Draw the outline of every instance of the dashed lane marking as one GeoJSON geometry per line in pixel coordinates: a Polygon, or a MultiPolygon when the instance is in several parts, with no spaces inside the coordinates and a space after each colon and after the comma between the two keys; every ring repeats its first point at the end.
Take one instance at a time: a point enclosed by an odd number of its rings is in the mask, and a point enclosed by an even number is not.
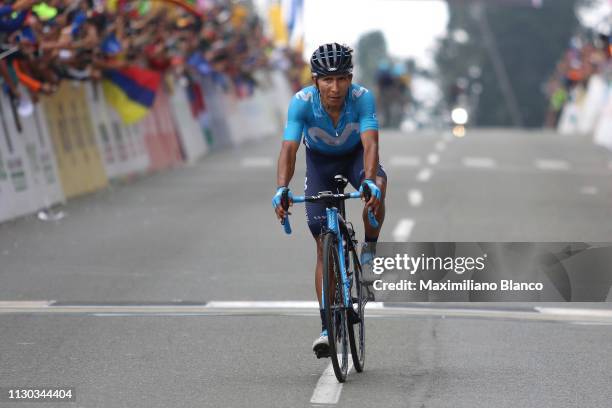
{"type": "Polygon", "coordinates": [[[411,219],[402,219],[395,228],[392,233],[394,241],[399,242],[406,242],[409,238],[414,227],[415,221],[411,219]]]}
{"type": "Polygon", "coordinates": [[[596,195],[598,192],[598,188],[594,186],[585,186],[581,188],[580,193],[586,195],[596,195]]]}
{"type": "Polygon", "coordinates": [[[439,155],[435,153],[432,153],[428,155],[427,160],[430,165],[434,165],[438,163],[440,159],[440,157],[439,155]]]}
{"type": "Polygon", "coordinates": [[[270,157],[246,157],[241,160],[241,166],[247,168],[269,168],[273,167],[273,159],[270,157]]]}
{"type": "Polygon", "coordinates": [[[560,171],[565,171],[570,169],[570,166],[568,162],[563,160],[545,159],[536,159],[534,163],[536,167],[541,170],[560,171]]]}
{"type": "Polygon", "coordinates": [[[415,156],[394,156],[392,157],[391,157],[389,162],[391,166],[400,167],[415,167],[420,165],[420,158],[415,156]]]}
{"type": "MultiPolygon", "coordinates": [[[[323,404],[330,405],[337,404],[339,401],[343,386],[343,384],[338,382],[335,376],[332,363],[329,364],[320,377],[314,390],[310,402],[312,404],[323,404]]],[[[350,374],[353,368],[352,359],[349,354],[349,364],[348,373],[350,374]]]]}
{"type": "Polygon", "coordinates": [[[465,157],[462,161],[464,166],[468,167],[477,168],[494,168],[497,166],[495,161],[491,158],[483,157],[465,157]]]}
{"type": "Polygon", "coordinates": [[[420,190],[416,189],[413,189],[408,192],[408,200],[411,206],[415,207],[419,207],[422,204],[423,200],[423,196],[420,190]]]}
{"type": "Polygon", "coordinates": [[[425,182],[429,180],[431,178],[432,174],[432,173],[431,169],[427,168],[423,168],[417,175],[416,177],[417,181],[421,182],[425,182]]]}

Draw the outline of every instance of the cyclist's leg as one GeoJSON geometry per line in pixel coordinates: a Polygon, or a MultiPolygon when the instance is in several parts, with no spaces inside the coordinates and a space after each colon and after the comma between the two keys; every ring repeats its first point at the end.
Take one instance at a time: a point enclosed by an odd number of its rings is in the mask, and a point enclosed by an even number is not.
{"type": "MultiPolygon", "coordinates": [[[[364,208],[362,215],[365,232],[365,242],[376,242],[383,224],[385,216],[385,201],[387,182],[387,175],[382,165],[380,163],[377,171],[376,184],[381,190],[381,203],[376,218],[379,224],[377,229],[373,228],[368,221],[367,210],[364,208]]],[[[365,177],[365,173],[363,159],[363,149],[359,149],[353,157],[349,174],[349,181],[354,188],[358,190],[365,177]]]]}
{"type": "MultiPolygon", "coordinates": [[[[306,149],[306,174],[304,190],[306,195],[314,195],[322,191],[333,191],[335,184],[333,178],[336,174],[340,173],[342,169],[342,161],[324,156],[306,149]]],[[[323,254],[322,241],[320,235],[322,229],[326,224],[326,209],[324,204],[320,203],[307,203],[305,205],[307,222],[310,230],[316,243],[317,260],[315,270],[315,288],[319,305],[321,305],[322,280],[323,266],[323,254]]],[[[322,329],[326,329],[323,313],[321,311],[322,329]]]]}

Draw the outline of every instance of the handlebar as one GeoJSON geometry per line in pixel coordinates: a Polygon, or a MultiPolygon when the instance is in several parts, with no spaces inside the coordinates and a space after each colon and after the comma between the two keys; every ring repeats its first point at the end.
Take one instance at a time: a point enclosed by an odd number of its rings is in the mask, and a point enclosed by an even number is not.
{"type": "MultiPolygon", "coordinates": [[[[284,190],[281,197],[281,205],[285,211],[287,211],[289,207],[289,191],[288,189],[284,189],[284,190]]],[[[289,216],[285,216],[281,223],[283,225],[285,233],[289,235],[292,231],[289,220],[289,216]]],[[[294,200],[295,202],[295,197],[294,200]]]]}
{"type": "MultiPolygon", "coordinates": [[[[367,213],[369,223],[373,228],[377,229],[379,228],[379,224],[371,210],[368,210],[368,215],[367,213]]],[[[370,200],[371,196],[371,191],[369,185],[365,183],[363,185],[363,195],[366,201],[366,202],[370,200]]]]}
{"type": "MultiPolygon", "coordinates": [[[[336,194],[329,192],[330,193],[325,192],[314,196],[294,196],[292,202],[297,203],[309,202],[328,201],[335,202],[343,200],[359,198],[363,195],[360,192],[356,192],[341,194],[336,194]]],[[[288,190],[285,190],[282,195],[281,202],[282,207],[287,211],[289,207],[289,203],[288,190]]],[[[376,229],[380,226],[371,210],[368,210],[368,219],[371,226],[376,229]]],[[[290,224],[288,215],[281,222],[287,235],[291,234],[292,230],[290,224]]],[[[368,202],[371,195],[369,187],[365,184],[363,196],[368,202]]]]}

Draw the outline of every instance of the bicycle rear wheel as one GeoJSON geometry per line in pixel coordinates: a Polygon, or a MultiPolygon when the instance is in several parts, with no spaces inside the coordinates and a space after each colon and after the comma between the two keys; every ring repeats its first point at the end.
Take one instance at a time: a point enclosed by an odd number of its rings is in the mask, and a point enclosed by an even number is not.
{"type": "Polygon", "coordinates": [[[333,233],[326,233],[323,238],[323,284],[324,308],[328,334],[329,344],[329,351],[335,375],[339,382],[344,382],[348,373],[348,356],[349,352],[348,329],[346,310],[344,306],[342,286],[337,240],[333,233]]]}
{"type": "Polygon", "coordinates": [[[362,272],[359,258],[355,250],[351,250],[351,270],[353,274],[353,280],[351,290],[351,303],[356,316],[360,319],[356,324],[349,324],[348,330],[350,347],[353,364],[357,372],[362,372],[365,364],[365,306],[367,299],[363,289],[362,280],[362,272]]]}

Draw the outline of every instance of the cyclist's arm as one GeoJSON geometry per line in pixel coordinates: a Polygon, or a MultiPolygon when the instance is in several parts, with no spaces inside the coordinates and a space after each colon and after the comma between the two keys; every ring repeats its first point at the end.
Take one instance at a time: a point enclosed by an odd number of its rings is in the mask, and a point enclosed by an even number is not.
{"type": "Polygon", "coordinates": [[[299,146],[299,142],[294,141],[284,140],[282,144],[281,150],[278,161],[277,174],[277,187],[284,186],[288,186],[293,176],[295,170],[296,156],[299,146]]]}
{"type": "Polygon", "coordinates": [[[378,134],[377,130],[371,129],[361,133],[361,139],[364,150],[364,164],[365,178],[367,179],[376,180],[377,171],[379,163],[378,134]]]}
{"type": "Polygon", "coordinates": [[[283,139],[281,150],[279,157],[277,171],[277,187],[283,186],[288,187],[294,173],[295,168],[296,156],[304,127],[304,112],[307,107],[304,101],[294,96],[288,109],[287,122],[284,130],[283,139]]]}
{"type": "MultiPolygon", "coordinates": [[[[365,178],[376,181],[379,164],[378,133],[378,125],[375,102],[373,94],[366,90],[358,97],[357,104],[359,111],[359,116],[361,140],[364,150],[364,166],[365,178]]],[[[377,213],[380,202],[373,194],[365,206],[377,213]]]]}
{"type": "Polygon", "coordinates": [[[364,148],[364,170],[366,179],[376,180],[376,177],[379,163],[378,140],[378,123],[376,115],[376,108],[373,94],[369,91],[366,91],[358,97],[357,103],[359,114],[361,141],[364,148]]]}

